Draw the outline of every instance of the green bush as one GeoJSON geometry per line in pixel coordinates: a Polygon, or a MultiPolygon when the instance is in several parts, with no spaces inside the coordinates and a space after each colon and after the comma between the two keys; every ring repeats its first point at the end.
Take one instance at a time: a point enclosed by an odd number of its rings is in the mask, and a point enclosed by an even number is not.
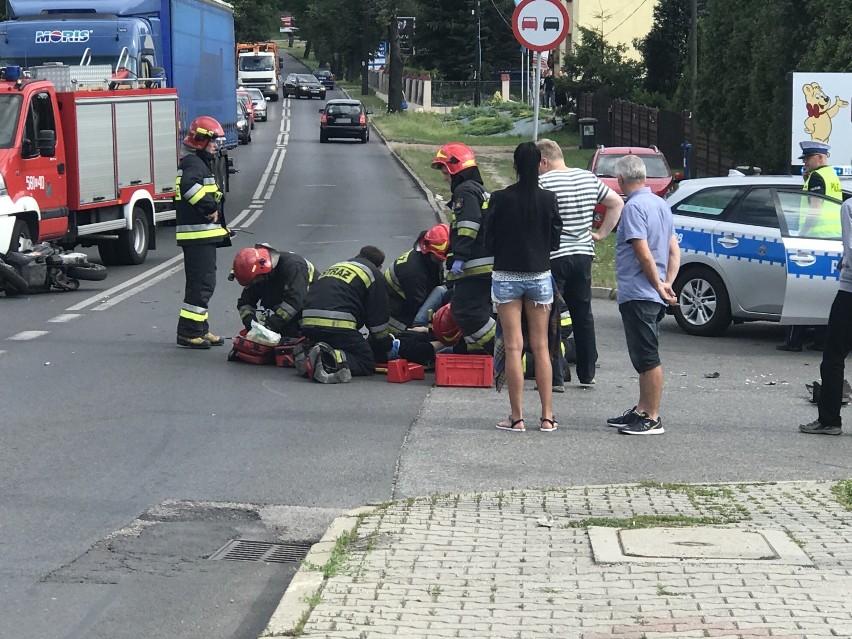
{"type": "Polygon", "coordinates": [[[492,135],[502,133],[512,129],[513,123],[512,119],[502,115],[494,116],[479,116],[475,117],[461,127],[462,132],[467,135],[492,135]]]}

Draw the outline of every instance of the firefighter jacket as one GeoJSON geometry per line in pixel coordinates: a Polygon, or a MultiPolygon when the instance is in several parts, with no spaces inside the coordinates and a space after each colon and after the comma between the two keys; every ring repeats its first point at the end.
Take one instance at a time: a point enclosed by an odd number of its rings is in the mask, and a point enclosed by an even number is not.
{"type": "Polygon", "coordinates": [[[362,326],[366,326],[371,341],[383,351],[389,351],[392,345],[389,326],[388,295],[381,271],[365,258],[356,257],[349,260],[335,264],[322,273],[310,287],[302,314],[301,324],[304,332],[309,333],[311,328],[323,331],[358,332],[362,326]]]}
{"type": "Polygon", "coordinates": [[[493,255],[486,247],[483,226],[487,214],[488,194],[480,183],[474,180],[466,180],[453,189],[452,200],[448,205],[451,210],[450,219],[450,244],[446,264],[450,267],[455,260],[462,260],[464,264],[463,273],[459,275],[447,273],[448,284],[463,278],[476,277],[481,279],[490,278],[493,267],[493,255]]]}
{"type": "Polygon", "coordinates": [[[292,252],[280,252],[270,249],[274,266],[271,272],[259,282],[249,284],[243,290],[237,304],[241,319],[246,328],[250,327],[251,320],[257,320],[256,311],[258,303],[271,314],[266,323],[270,329],[277,331],[297,319],[304,305],[309,286],[314,276],[314,266],[304,258],[292,252]]]}
{"type": "Polygon", "coordinates": [[[412,248],[395,260],[384,272],[384,277],[388,291],[390,318],[390,326],[397,331],[402,331],[411,326],[418,311],[434,288],[441,284],[442,263],[434,261],[430,256],[412,248]]]}
{"type": "Polygon", "coordinates": [[[176,239],[179,246],[198,244],[215,244],[219,246],[230,246],[230,236],[225,224],[220,204],[224,196],[208,163],[202,157],[210,155],[201,151],[184,156],[180,161],[175,187],[176,229],[176,239]],[[214,223],[206,217],[217,211],[220,219],[214,223]]]}

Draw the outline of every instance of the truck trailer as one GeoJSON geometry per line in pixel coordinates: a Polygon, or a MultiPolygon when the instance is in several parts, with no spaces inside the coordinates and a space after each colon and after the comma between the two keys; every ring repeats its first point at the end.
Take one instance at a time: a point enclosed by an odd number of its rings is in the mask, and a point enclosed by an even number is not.
{"type": "Polygon", "coordinates": [[[109,64],[115,73],[122,71],[129,77],[146,78],[165,75],[167,86],[177,89],[180,133],[184,135],[195,116],[208,115],[216,118],[225,128],[227,149],[238,145],[235,109],[236,72],[233,54],[235,43],[232,5],[218,0],[83,0],[50,2],[43,0],[7,0],[12,20],[0,22],[0,67],[11,66],[31,67],[58,61],[66,65],[109,64]]]}

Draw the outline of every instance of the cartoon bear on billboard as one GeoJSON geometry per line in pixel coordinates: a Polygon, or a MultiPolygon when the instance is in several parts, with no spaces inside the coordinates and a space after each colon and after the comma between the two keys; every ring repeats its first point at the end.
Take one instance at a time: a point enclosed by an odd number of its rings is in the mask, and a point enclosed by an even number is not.
{"type": "Polygon", "coordinates": [[[805,97],[808,117],[804,120],[804,129],[813,141],[828,142],[832,131],[832,120],[837,114],[841,108],[848,106],[848,102],[836,95],[834,104],[830,105],[831,101],[818,83],[814,82],[802,87],[805,97]]]}

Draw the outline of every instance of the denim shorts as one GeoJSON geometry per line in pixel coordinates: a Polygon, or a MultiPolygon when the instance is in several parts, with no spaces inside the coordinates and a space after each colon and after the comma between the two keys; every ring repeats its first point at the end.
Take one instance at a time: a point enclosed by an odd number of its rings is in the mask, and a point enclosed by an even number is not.
{"type": "Polygon", "coordinates": [[[653,369],[660,365],[658,335],[658,326],[665,314],[665,306],[659,303],[641,300],[635,300],[619,304],[619,310],[622,317],[628,352],[632,364],[637,373],[643,373],[653,369]]]}
{"type": "Polygon", "coordinates": [[[549,274],[544,278],[521,280],[492,280],[492,301],[497,304],[507,303],[519,299],[526,299],[542,305],[553,304],[554,294],[551,278],[549,274]]]}

